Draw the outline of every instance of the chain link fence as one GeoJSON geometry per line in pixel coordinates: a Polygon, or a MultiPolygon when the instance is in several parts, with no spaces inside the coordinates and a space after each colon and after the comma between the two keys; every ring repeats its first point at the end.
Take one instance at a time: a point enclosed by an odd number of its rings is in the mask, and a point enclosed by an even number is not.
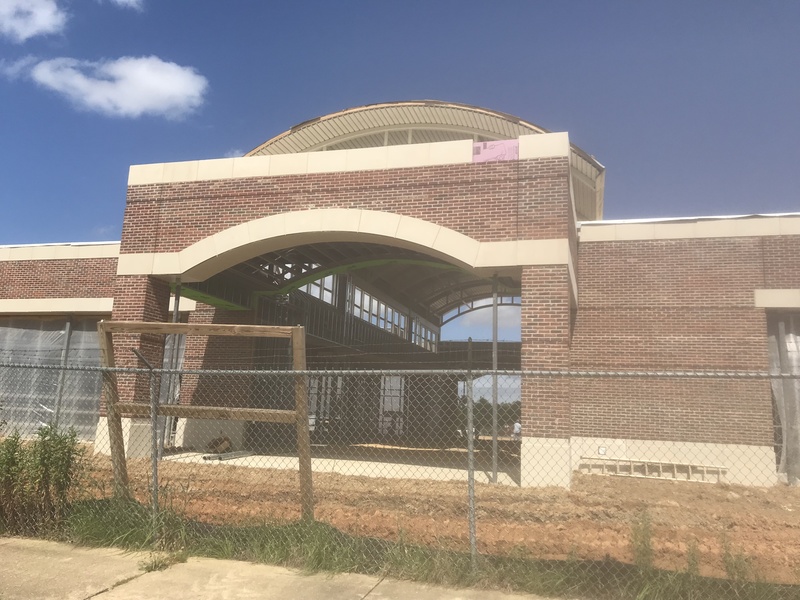
{"type": "Polygon", "coordinates": [[[276,371],[74,367],[0,364],[0,526],[7,533],[63,535],[84,542],[141,546],[340,570],[360,570],[435,581],[500,586],[572,598],[800,598],[800,495],[796,484],[797,412],[776,390],[797,391],[799,376],[741,373],[569,371],[371,370],[276,371]],[[117,481],[102,387],[110,377],[140,408],[120,410],[127,476],[123,491],[117,481]],[[313,519],[303,512],[297,418],[309,429],[313,478],[313,519]],[[298,378],[303,379],[309,414],[273,422],[260,421],[258,409],[283,414],[294,410],[298,378]],[[218,408],[218,418],[171,417],[170,405],[218,408]]]}

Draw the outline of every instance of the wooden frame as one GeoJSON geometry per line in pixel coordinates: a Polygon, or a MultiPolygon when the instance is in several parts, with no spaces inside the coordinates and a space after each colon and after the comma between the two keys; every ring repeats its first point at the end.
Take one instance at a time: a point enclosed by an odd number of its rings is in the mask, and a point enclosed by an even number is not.
{"type": "MultiPolygon", "coordinates": [[[[305,376],[299,375],[295,377],[295,410],[284,410],[173,405],[156,405],[156,417],[160,415],[187,418],[285,423],[296,423],[297,433],[302,517],[306,519],[314,519],[314,506],[309,427],[308,422],[308,395],[305,376]]],[[[113,333],[138,334],[180,334],[191,335],[286,338],[291,341],[294,371],[306,371],[306,355],[304,327],[170,323],[126,321],[99,321],[98,328],[101,356],[101,364],[106,367],[115,367],[113,333]]],[[[115,491],[117,495],[130,496],[121,417],[153,417],[149,403],[120,402],[116,376],[114,372],[105,373],[104,382],[106,408],[115,491]]]]}

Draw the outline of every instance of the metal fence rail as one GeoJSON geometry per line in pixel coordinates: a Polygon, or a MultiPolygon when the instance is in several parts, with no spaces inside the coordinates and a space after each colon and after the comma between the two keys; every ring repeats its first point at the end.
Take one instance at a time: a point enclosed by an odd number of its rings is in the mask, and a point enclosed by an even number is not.
{"type": "MultiPolygon", "coordinates": [[[[101,378],[114,376],[122,388],[148,391],[122,412],[125,451],[131,496],[144,511],[162,543],[178,530],[185,536],[204,534],[234,547],[252,547],[256,536],[297,537],[303,545],[317,543],[318,529],[284,529],[302,521],[303,501],[298,475],[297,422],[259,422],[257,411],[286,411],[295,408],[296,377],[303,377],[309,406],[306,427],[310,438],[315,522],[332,528],[338,542],[358,540],[363,555],[377,561],[395,560],[397,547],[464,557],[478,569],[488,560],[497,568],[537,570],[569,579],[579,571],[594,584],[584,589],[609,592],[628,571],[681,573],[727,581],[782,584],[793,595],[800,580],[800,496],[790,482],[791,466],[784,461],[791,426],[770,399],[770,387],[778,380],[800,385],[798,374],[736,371],[484,370],[187,370],[45,366],[0,363],[0,444],[19,433],[22,445],[34,443],[42,426],[76,430],[83,461],[79,485],[68,491],[73,504],[119,526],[132,518],[123,511],[107,509],[115,491],[108,430],[100,389],[101,378]],[[539,413],[565,385],[574,402],[565,404],[571,430],[566,436],[549,436],[543,427],[549,416],[539,413]],[[209,406],[210,412],[181,413],[180,407],[209,406]],[[87,379],[96,392],[87,412],[87,379]],[[212,418],[237,411],[245,416],[237,420],[212,418]]],[[[0,494],[2,528],[12,531],[8,496],[0,494]]],[[[778,598],[771,589],[749,597],[778,598]]]]}

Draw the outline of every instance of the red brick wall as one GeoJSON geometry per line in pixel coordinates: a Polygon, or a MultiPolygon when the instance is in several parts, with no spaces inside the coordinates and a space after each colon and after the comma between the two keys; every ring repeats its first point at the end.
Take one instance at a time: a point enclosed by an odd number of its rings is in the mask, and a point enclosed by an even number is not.
{"type": "MultiPolygon", "coordinates": [[[[314,208],[357,208],[395,213],[442,225],[481,241],[569,238],[574,246],[576,236],[569,187],[569,166],[567,157],[545,159],[369,171],[134,186],[129,188],[123,231],[121,252],[176,252],[217,232],[242,223],[271,215],[314,208]]],[[[523,335],[523,347],[529,346],[527,367],[567,366],[570,304],[567,267],[527,269],[529,333],[523,335]],[[553,304],[552,293],[560,295],[560,302],[553,304]]],[[[565,436],[568,432],[569,411],[563,382],[548,392],[538,388],[526,411],[527,431],[537,430],[543,435],[565,436]]],[[[211,347],[189,347],[186,362],[198,361],[203,349],[210,351],[211,347]]],[[[225,356],[214,351],[213,363],[225,356]]],[[[196,391],[187,391],[197,403],[196,391]]]]}
{"type": "Polygon", "coordinates": [[[129,187],[121,247],[122,253],[178,251],[217,232],[251,220],[281,213],[318,208],[356,208],[390,212],[422,219],[453,229],[480,241],[562,238],[569,236],[569,210],[568,158],[532,160],[369,171],[144,185],[129,187]]]}
{"type": "Polygon", "coordinates": [[[91,259],[26,260],[16,261],[0,261],[0,299],[88,298],[112,298],[117,266],[117,258],[95,258],[91,259]]]}
{"type": "MultiPolygon", "coordinates": [[[[147,276],[120,276],[116,278],[112,319],[116,321],[149,321],[166,322],[170,320],[169,309],[170,288],[167,282],[147,276]]],[[[161,368],[163,361],[164,335],[140,334],[113,334],[114,355],[117,366],[142,368],[146,367],[132,352],[133,347],[138,349],[154,368],[161,368]]],[[[120,399],[125,402],[149,402],[149,376],[145,374],[117,374],[120,399]]]]}
{"type": "Polygon", "coordinates": [[[764,288],[787,289],[795,289],[800,288],[800,236],[776,236],[763,239],[764,288]]]}
{"type": "MultiPolygon", "coordinates": [[[[579,307],[575,314],[568,269],[563,265],[523,268],[522,316],[522,367],[529,370],[579,368],[636,369],[765,370],[767,366],[765,311],[753,308],[756,288],[800,287],[800,240],[797,236],[585,243],[576,248],[569,194],[568,161],[562,158],[371,171],[133,186],[129,188],[121,252],[175,252],[224,229],[270,215],[315,208],[358,208],[406,215],[448,227],[480,241],[568,238],[578,257],[579,307]]],[[[772,412],[768,382],[752,380],[600,379],[537,377],[522,382],[524,435],[565,438],[571,435],[768,445],[772,443],[772,412]]],[[[216,350],[209,345],[188,348],[187,365],[203,356],[215,364],[240,348],[226,349],[226,342],[216,350]]],[[[190,395],[197,402],[197,387],[190,395]]]]}
{"type": "MultiPolygon", "coordinates": [[[[253,358],[256,338],[248,337],[213,336],[187,336],[184,358],[184,369],[206,369],[247,370],[253,368],[253,358]]],[[[183,379],[181,389],[181,403],[208,406],[228,406],[241,407],[251,405],[250,396],[254,381],[252,377],[244,376],[212,375],[199,377],[195,375],[186,375],[183,379]]],[[[196,324],[253,324],[253,311],[226,311],[198,303],[197,310],[190,314],[189,322],[196,324]]]]}
{"type": "MultiPolygon", "coordinates": [[[[569,346],[571,303],[571,284],[567,266],[539,266],[523,268],[521,306],[521,362],[523,370],[560,370],[569,368],[569,346]]],[[[569,381],[563,377],[524,377],[522,383],[522,422],[523,432],[526,436],[565,438],[570,436],[570,410],[569,381]]]]}
{"type": "MultiPolygon", "coordinates": [[[[581,243],[579,249],[579,305],[571,345],[570,362],[573,369],[690,370],[736,370],[767,371],[768,365],[765,310],[754,307],[754,289],[789,286],[797,272],[797,239],[764,237],[602,242],[581,243]]],[[[572,435],[603,437],[771,445],[773,440],[771,395],[768,381],[724,379],[720,380],[649,378],[630,379],[607,378],[575,379],[570,383],[572,435]]]]}

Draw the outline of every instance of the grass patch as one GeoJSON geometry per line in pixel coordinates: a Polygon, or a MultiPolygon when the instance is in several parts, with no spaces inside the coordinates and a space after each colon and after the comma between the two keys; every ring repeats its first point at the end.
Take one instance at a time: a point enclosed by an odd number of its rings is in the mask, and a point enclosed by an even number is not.
{"type": "Polygon", "coordinates": [[[729,578],[734,581],[747,581],[757,579],[756,575],[747,557],[742,553],[732,548],[727,538],[723,536],[722,540],[723,554],[722,558],[725,571],[729,578]]]}
{"type": "Polygon", "coordinates": [[[0,532],[19,535],[51,535],[61,530],[69,510],[73,492],[78,488],[84,474],[84,453],[78,442],[74,430],[61,431],[51,426],[40,427],[34,440],[23,440],[17,430],[0,441],[0,532]]]}
{"type": "Polygon", "coordinates": [[[152,552],[147,558],[140,561],[139,566],[143,572],[148,572],[161,571],[166,569],[175,564],[186,562],[188,555],[183,551],[178,552],[152,552]]]}
{"type": "MultiPolygon", "coordinates": [[[[693,559],[684,573],[660,571],[645,559],[640,566],[609,561],[584,561],[573,558],[565,561],[549,561],[518,557],[480,556],[477,569],[473,569],[468,554],[410,544],[401,539],[396,542],[348,535],[327,524],[318,522],[267,523],[246,527],[211,525],[188,520],[164,510],[154,524],[150,508],[129,500],[92,500],[75,504],[68,520],[68,531],[73,541],[97,546],[115,546],[133,550],[154,549],[161,551],[144,561],[143,570],[158,570],[191,556],[242,560],[293,567],[308,571],[351,572],[377,574],[435,584],[516,591],[555,597],[582,597],[600,600],[728,600],[733,598],[764,600],[800,600],[800,587],[775,585],[738,579],[722,580],[702,577],[697,574],[697,558],[693,559]]],[[[642,551],[646,557],[647,527],[640,520],[642,551]]],[[[743,571],[737,566],[733,569],[739,576],[743,571]]]]}
{"type": "Polygon", "coordinates": [[[640,569],[646,571],[653,568],[652,526],[650,517],[646,510],[643,510],[632,524],[631,529],[631,542],[634,559],[634,564],[640,569]]]}
{"type": "Polygon", "coordinates": [[[70,539],[89,546],[109,546],[118,547],[128,550],[142,550],[151,549],[169,552],[183,550],[187,545],[187,522],[172,511],[161,511],[154,522],[151,509],[133,500],[122,498],[109,498],[97,500],[83,500],[75,503],[67,520],[67,528],[70,539]]]}

